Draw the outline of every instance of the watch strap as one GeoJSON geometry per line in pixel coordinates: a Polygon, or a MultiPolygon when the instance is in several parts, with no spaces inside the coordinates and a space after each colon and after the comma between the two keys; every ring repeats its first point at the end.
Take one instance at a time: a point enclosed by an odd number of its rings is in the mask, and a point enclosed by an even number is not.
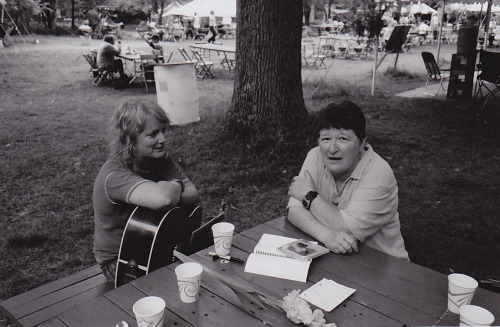
{"type": "Polygon", "coordinates": [[[309,191],[304,198],[303,203],[304,207],[308,210],[310,210],[311,205],[314,199],[318,196],[318,192],[314,191],[309,191]]]}

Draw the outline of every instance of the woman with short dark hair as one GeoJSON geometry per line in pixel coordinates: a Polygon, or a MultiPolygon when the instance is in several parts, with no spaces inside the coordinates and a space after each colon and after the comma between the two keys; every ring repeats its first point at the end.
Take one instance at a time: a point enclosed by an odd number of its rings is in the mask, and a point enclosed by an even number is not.
{"type": "Polygon", "coordinates": [[[392,170],[386,161],[373,151],[372,147],[366,143],[366,123],[364,115],[360,108],[352,102],[345,101],[338,105],[332,103],[318,113],[318,146],[309,151],[299,175],[295,177],[289,189],[288,220],[293,224],[322,243],[335,253],[345,253],[358,252],[358,241],[378,250],[403,259],[409,260],[401,233],[398,211],[398,188],[392,170]]]}

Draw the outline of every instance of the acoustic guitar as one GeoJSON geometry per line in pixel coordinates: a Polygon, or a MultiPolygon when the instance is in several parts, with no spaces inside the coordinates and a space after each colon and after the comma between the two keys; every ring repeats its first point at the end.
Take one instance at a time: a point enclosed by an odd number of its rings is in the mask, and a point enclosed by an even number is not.
{"type": "Polygon", "coordinates": [[[171,263],[175,260],[173,253],[174,248],[187,255],[194,253],[213,244],[211,225],[223,220],[226,206],[224,202],[219,213],[208,222],[200,227],[202,219],[202,207],[197,207],[189,214],[182,208],[176,207],[165,213],[137,206],[130,216],[124,230],[121,242],[115,278],[115,288],[171,263]]]}
{"type": "Polygon", "coordinates": [[[180,243],[191,235],[192,231],[200,226],[202,217],[202,208],[197,206],[189,216],[185,210],[179,207],[174,208],[165,213],[137,206],[134,210],[129,218],[124,230],[121,242],[115,279],[115,287],[119,286],[169,264],[173,261],[173,251],[176,245],[180,243]]]}

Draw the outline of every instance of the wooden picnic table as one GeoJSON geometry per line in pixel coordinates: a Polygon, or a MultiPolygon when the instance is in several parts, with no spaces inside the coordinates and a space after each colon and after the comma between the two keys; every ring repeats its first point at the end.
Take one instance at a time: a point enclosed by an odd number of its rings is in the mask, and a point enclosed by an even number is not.
{"type": "Polygon", "coordinates": [[[231,46],[219,44],[201,43],[190,44],[190,48],[205,51],[209,51],[209,60],[210,58],[210,52],[215,51],[218,55],[222,52],[223,57],[220,63],[223,67],[230,69],[228,70],[233,70],[235,65],[235,61],[234,57],[228,57],[228,54],[234,55],[236,52],[236,46],[231,46]]]}
{"type": "Polygon", "coordinates": [[[202,43],[198,43],[194,44],[191,44],[190,47],[192,48],[205,50],[212,51],[228,53],[235,53],[236,51],[236,47],[234,46],[224,45],[220,44],[202,43]]]}
{"type": "MultiPolygon", "coordinates": [[[[459,316],[447,311],[447,276],[443,274],[361,245],[358,253],[347,255],[329,253],[313,260],[306,283],[298,282],[246,273],[243,264],[214,262],[208,253],[212,248],[195,253],[191,258],[223,275],[236,276],[280,299],[295,289],[305,290],[323,278],[328,278],[357,291],[331,312],[325,312],[326,322],[335,322],[339,327],[354,326],[432,326],[450,326],[459,324],[459,316]]],[[[263,323],[248,311],[256,312],[272,326],[298,326],[286,318],[285,313],[273,308],[258,308],[255,303],[248,304],[247,311],[238,308],[220,296],[221,292],[202,282],[199,301],[187,305],[180,301],[174,269],[179,263],[174,263],[108,292],[97,298],[59,315],[41,326],[75,327],[80,326],[113,326],[124,319],[130,326],[137,326],[132,310],[133,304],[144,296],[159,296],[165,300],[166,306],[164,326],[249,326],[259,326],[263,323]]],[[[311,239],[290,224],[283,216],[234,235],[231,255],[246,260],[263,233],[311,239]]],[[[494,314],[496,323],[500,323],[500,294],[478,288],[471,303],[486,308],[494,314]]]]}

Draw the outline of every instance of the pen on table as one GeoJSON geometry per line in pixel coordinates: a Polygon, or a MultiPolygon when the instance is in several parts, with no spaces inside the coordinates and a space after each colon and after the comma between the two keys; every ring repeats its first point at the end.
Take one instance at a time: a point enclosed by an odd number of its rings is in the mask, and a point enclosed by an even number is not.
{"type": "Polygon", "coordinates": [[[229,256],[220,256],[218,255],[214,252],[209,252],[209,255],[213,257],[213,260],[216,260],[218,258],[224,259],[233,262],[240,263],[244,263],[245,261],[241,259],[235,257],[229,256]]]}

